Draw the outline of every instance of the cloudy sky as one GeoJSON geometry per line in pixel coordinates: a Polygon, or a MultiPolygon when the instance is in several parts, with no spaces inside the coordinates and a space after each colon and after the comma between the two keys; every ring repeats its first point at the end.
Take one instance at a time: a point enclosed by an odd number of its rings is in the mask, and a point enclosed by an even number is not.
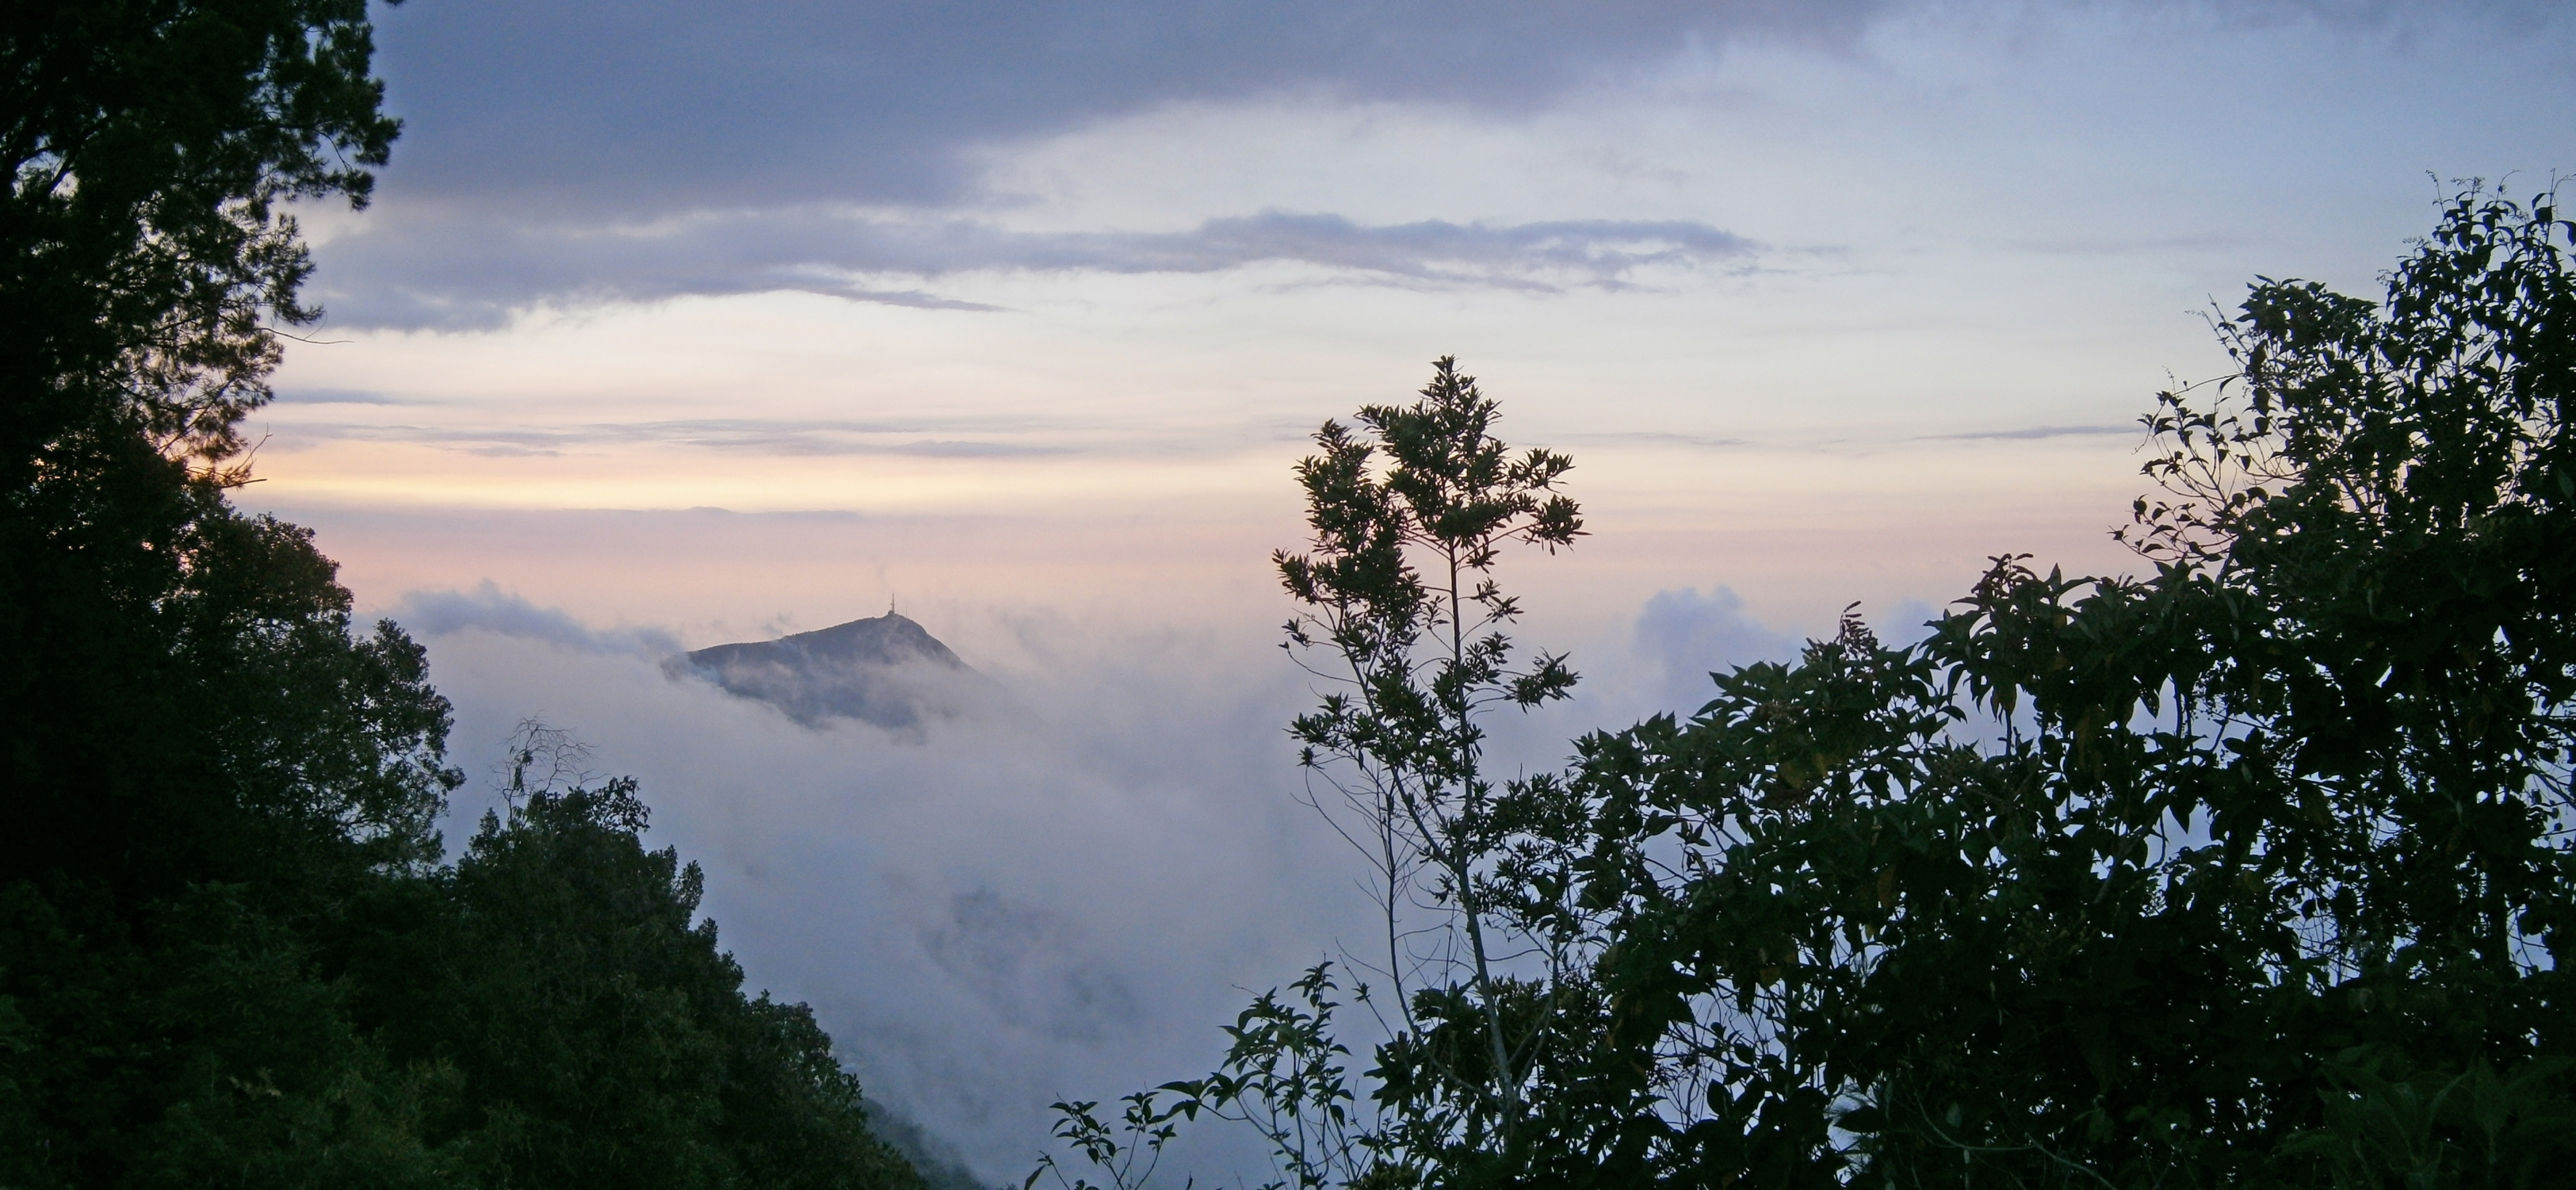
{"type": "Polygon", "coordinates": [[[2222,372],[2204,317],[2260,273],[2368,292],[2455,177],[2485,176],[2527,196],[2576,163],[2576,24],[2538,3],[1918,3],[1905,0],[1529,3],[1123,0],[1049,5],[416,0],[378,14],[382,70],[406,130],[370,211],[306,211],[327,318],[282,372],[249,501],[318,528],[364,608],[403,615],[430,641],[470,765],[518,715],[544,711],[659,792],[666,838],[709,859],[712,896],[754,975],[825,1007],[876,1081],[1004,1177],[1045,1100],[1201,1059],[1222,1002],[1330,945],[1347,876],[1295,809],[1276,725],[1306,695],[1271,643],[1285,611],[1263,559],[1298,536],[1290,463],[1320,419],[1407,394],[1449,353],[1503,402],[1507,438],[1570,452],[1593,532],[1570,555],[1517,566],[1533,641],[1573,649],[1594,693],[1526,734],[1532,764],[1568,729],[1691,700],[1698,672],[1781,649],[1855,599],[1886,621],[1920,619],[2006,550],[2093,570],[2124,565],[2105,535],[2138,490],[2135,419],[2157,388],[2222,372]],[[923,742],[804,731],[659,677],[659,652],[827,625],[893,602],[1023,695],[1043,725],[923,742]],[[940,982],[1013,989],[933,1012],[940,982]],[[1177,888],[1199,889],[1184,930],[1152,917],[1177,888]]]}

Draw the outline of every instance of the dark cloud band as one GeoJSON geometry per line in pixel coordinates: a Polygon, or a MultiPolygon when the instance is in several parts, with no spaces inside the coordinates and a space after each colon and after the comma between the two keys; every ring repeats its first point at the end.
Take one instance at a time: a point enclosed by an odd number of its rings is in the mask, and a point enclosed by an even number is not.
{"type": "Polygon", "coordinates": [[[387,10],[379,21],[391,103],[410,123],[388,182],[388,195],[466,197],[638,213],[718,205],[844,201],[943,204],[973,185],[957,149],[1055,132],[1170,101],[1239,99],[1287,90],[1322,90],[1353,99],[1427,99],[1523,111],[1588,78],[1750,33],[1839,41],[1850,39],[1888,0],[1535,0],[1502,6],[1459,0],[1308,0],[1255,4],[1210,0],[1076,0],[1048,4],[895,0],[784,0],[727,6],[675,0],[444,0],[387,10]]]}
{"type": "MultiPolygon", "coordinates": [[[[781,0],[728,6],[689,0],[442,0],[384,9],[378,23],[390,106],[408,122],[383,186],[379,222],[324,253],[324,295],[345,325],[488,328],[531,306],[800,289],[895,305],[966,310],[985,308],[904,281],[980,268],[1206,272],[1272,259],[1305,262],[1402,283],[1540,288],[1615,284],[1637,266],[1741,255],[1743,242],[1701,224],[1543,223],[1507,227],[1437,222],[1371,227],[1326,215],[1257,214],[1171,234],[1024,235],[942,218],[979,203],[978,153],[1174,103],[1251,101],[1293,93],[1345,101],[1437,102],[1488,113],[1535,112],[1573,91],[1755,38],[1849,49],[1891,14],[2022,6],[2021,0],[1541,0],[1504,5],[1458,0],[1076,0],[1047,4],[905,0],[781,0]],[[873,222],[832,211],[910,211],[927,222],[873,222]]],[[[2524,22],[2545,20],[2539,0],[2406,5],[2389,0],[2098,0],[2097,8],[2171,10],[2219,24],[2300,21],[2399,26],[2472,14],[2524,22]]]]}

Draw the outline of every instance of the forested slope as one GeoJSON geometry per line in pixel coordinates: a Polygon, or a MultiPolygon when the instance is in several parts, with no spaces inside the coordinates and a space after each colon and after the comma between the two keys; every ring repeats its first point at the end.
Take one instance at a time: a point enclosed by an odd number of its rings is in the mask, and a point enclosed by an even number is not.
{"type": "Polygon", "coordinates": [[[264,399],[308,264],[287,198],[363,200],[398,128],[381,113],[361,0],[150,0],[127,4],[9,6],[0,110],[11,188],[0,210],[0,940],[0,1186],[909,1186],[918,1179],[867,1131],[859,1091],[804,1008],[744,997],[741,973],[697,916],[698,872],[640,843],[646,814],[631,784],[530,790],[447,865],[432,826],[460,777],[445,758],[448,705],[429,687],[422,650],[391,624],[353,625],[349,597],[305,530],[233,508],[226,493],[247,479],[238,422],[264,399]]]}

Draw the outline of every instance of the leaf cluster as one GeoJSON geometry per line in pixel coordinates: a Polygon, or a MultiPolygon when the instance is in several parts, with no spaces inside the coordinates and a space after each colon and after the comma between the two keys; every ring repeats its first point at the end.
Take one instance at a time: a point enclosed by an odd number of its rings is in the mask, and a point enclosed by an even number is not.
{"type": "Polygon", "coordinates": [[[1511,668],[1511,642],[1498,628],[1519,616],[1518,602],[1503,593],[1491,574],[1505,544],[1533,544],[1552,551],[1582,535],[1579,507],[1557,487],[1572,461],[1536,448],[1516,455],[1491,434],[1498,407],[1444,356],[1416,403],[1408,406],[1370,405],[1358,411],[1359,430],[1328,420],[1314,437],[1318,451],[1295,469],[1308,498],[1312,552],[1273,557],[1284,586],[1305,610],[1285,628],[1291,651],[1322,647],[1330,656],[1325,675],[1346,687],[1291,725],[1310,766],[1337,760],[1417,777],[1422,797],[1444,788],[1470,796],[1481,735],[1474,713],[1498,702],[1527,708],[1567,696],[1576,678],[1561,656],[1542,655],[1524,670],[1511,668]]]}

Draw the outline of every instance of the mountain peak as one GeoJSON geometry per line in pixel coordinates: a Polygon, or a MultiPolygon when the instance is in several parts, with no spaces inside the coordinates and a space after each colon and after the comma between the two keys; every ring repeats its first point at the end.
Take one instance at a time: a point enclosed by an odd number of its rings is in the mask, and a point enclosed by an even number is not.
{"type": "Polygon", "coordinates": [[[767,702],[806,726],[819,727],[830,718],[851,718],[894,730],[917,728],[926,716],[951,717],[988,698],[997,689],[915,621],[889,610],[884,614],[766,641],[716,645],[684,654],[672,662],[674,672],[693,672],[737,696],[767,702]]]}

